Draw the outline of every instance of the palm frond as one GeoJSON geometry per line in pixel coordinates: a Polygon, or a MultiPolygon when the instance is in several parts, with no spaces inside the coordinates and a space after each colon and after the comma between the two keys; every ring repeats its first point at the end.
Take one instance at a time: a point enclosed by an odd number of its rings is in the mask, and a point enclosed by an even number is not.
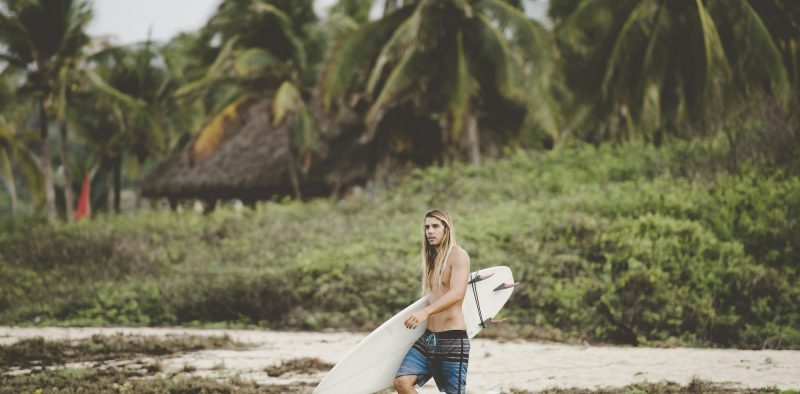
{"type": "Polygon", "coordinates": [[[383,46],[380,53],[375,62],[375,64],[372,68],[367,83],[366,90],[368,95],[374,95],[376,88],[381,77],[384,73],[384,67],[393,61],[396,61],[397,56],[407,52],[416,40],[420,21],[420,8],[417,8],[414,14],[403,22],[395,31],[389,40],[383,46]]]}
{"type": "Polygon", "coordinates": [[[8,152],[5,148],[0,147],[0,175],[7,189],[12,196],[12,199],[16,194],[15,181],[11,163],[8,152]]]}
{"type": "Polygon", "coordinates": [[[293,33],[291,19],[281,10],[274,5],[262,2],[255,2],[252,6],[252,10],[257,13],[268,15],[277,21],[283,34],[292,48],[292,53],[298,67],[304,68],[306,64],[306,59],[303,42],[293,33]]]}
{"type": "Polygon", "coordinates": [[[65,14],[63,16],[65,27],[57,53],[58,57],[65,59],[78,56],[83,46],[88,43],[89,38],[85,31],[93,16],[92,11],[91,4],[84,0],[74,0],[70,2],[65,14]]]}
{"type": "Polygon", "coordinates": [[[127,110],[141,112],[146,111],[146,103],[142,100],[131,96],[122,92],[109,84],[93,70],[87,70],[86,74],[89,79],[96,88],[107,97],[113,100],[124,107],[127,110]]]}
{"type": "Polygon", "coordinates": [[[11,163],[9,157],[12,150],[13,137],[9,129],[3,124],[4,122],[0,121],[0,173],[10,189],[14,184],[14,178],[11,163]]]}
{"type": "Polygon", "coordinates": [[[502,30],[510,29],[511,35],[511,41],[515,43],[514,49],[522,51],[527,59],[534,67],[533,73],[547,78],[554,66],[553,45],[550,35],[539,23],[529,18],[520,10],[501,0],[482,0],[479,4],[480,8],[488,12],[491,19],[496,20],[502,30]]]}
{"type": "Polygon", "coordinates": [[[624,23],[618,35],[610,57],[607,64],[602,85],[602,96],[608,98],[612,90],[626,92],[638,91],[638,85],[627,86],[632,79],[635,85],[641,80],[641,64],[635,64],[635,54],[641,46],[643,38],[642,26],[646,26],[651,21],[658,11],[660,7],[658,0],[642,0],[632,11],[624,23]]]}
{"type": "Polygon", "coordinates": [[[35,45],[31,38],[30,31],[20,21],[16,16],[7,14],[4,10],[0,9],[0,41],[5,45],[3,58],[11,62],[16,66],[23,67],[32,60],[33,52],[35,45]]]}
{"type": "Polygon", "coordinates": [[[366,130],[359,142],[364,143],[369,142],[374,136],[375,130],[388,109],[407,95],[416,82],[418,77],[425,66],[416,50],[410,50],[403,57],[400,62],[392,71],[381,89],[377,98],[370,108],[365,118],[366,130]]]}
{"type": "Polygon", "coordinates": [[[482,56],[482,59],[492,64],[493,68],[492,82],[494,87],[501,96],[511,100],[517,100],[519,95],[513,83],[514,79],[512,63],[513,61],[513,55],[505,38],[499,30],[494,27],[491,20],[486,15],[479,15],[477,19],[477,41],[478,49],[482,56]]]}
{"type": "Polygon", "coordinates": [[[703,43],[703,52],[705,64],[702,70],[703,74],[698,85],[699,89],[688,97],[691,101],[690,106],[697,110],[704,107],[705,98],[710,96],[714,87],[714,82],[715,78],[727,80],[730,76],[731,70],[726,56],[725,51],[714,21],[701,0],[695,0],[703,43]]]}
{"type": "Polygon", "coordinates": [[[306,106],[302,106],[296,113],[294,121],[292,125],[293,135],[293,146],[306,158],[306,163],[303,167],[303,171],[307,172],[311,152],[320,150],[320,143],[319,136],[314,125],[314,120],[306,106]]]}
{"type": "Polygon", "coordinates": [[[173,94],[175,98],[182,98],[199,93],[218,83],[229,79],[225,72],[229,60],[233,55],[234,51],[234,47],[238,41],[238,37],[233,37],[224,44],[219,53],[212,64],[208,69],[204,77],[199,80],[193,81],[188,83],[176,90],[173,94]]]}
{"type": "Polygon", "coordinates": [[[659,81],[664,69],[666,61],[668,43],[665,42],[665,37],[666,31],[670,26],[669,19],[663,3],[659,6],[653,18],[652,31],[645,53],[643,63],[643,69],[648,70],[656,70],[647,73],[646,77],[650,81],[659,81]]]}
{"type": "Polygon", "coordinates": [[[573,47],[578,48],[583,47],[585,42],[589,42],[590,37],[586,36],[585,29],[596,26],[607,26],[612,24],[613,20],[613,10],[617,7],[624,7],[631,3],[630,1],[612,0],[587,0],[580,1],[575,9],[555,27],[553,32],[559,39],[573,47]]]}
{"type": "Polygon", "coordinates": [[[763,76],[770,80],[772,91],[783,105],[788,104],[792,93],[792,85],[790,80],[779,49],[764,22],[747,0],[736,0],[720,5],[736,10],[736,17],[745,29],[746,33],[742,35],[748,37],[750,42],[742,42],[738,44],[747,46],[753,66],[749,69],[739,71],[746,75],[751,75],[761,72],[763,76]]]}
{"type": "Polygon", "coordinates": [[[289,81],[284,81],[280,86],[276,93],[272,106],[273,118],[273,125],[278,125],[286,118],[287,114],[295,113],[305,106],[300,93],[294,85],[289,81]]]}
{"type": "Polygon", "coordinates": [[[193,164],[197,160],[207,157],[216,152],[225,132],[225,127],[227,122],[238,122],[238,113],[240,105],[250,98],[247,96],[243,96],[228,105],[211,119],[198,133],[191,145],[190,152],[190,160],[193,164]]]}
{"type": "Polygon", "coordinates": [[[329,111],[334,101],[355,90],[365,82],[364,77],[371,64],[371,59],[375,58],[381,51],[386,40],[390,37],[400,24],[404,22],[413,10],[409,7],[405,7],[379,20],[368,23],[357,30],[347,37],[332,50],[321,75],[320,82],[324,107],[329,111]]]}
{"type": "Polygon", "coordinates": [[[26,184],[29,191],[32,197],[33,205],[38,208],[43,206],[45,201],[44,178],[40,163],[34,153],[23,144],[15,144],[14,151],[14,162],[22,175],[22,179],[26,184]]]}
{"type": "Polygon", "coordinates": [[[268,51],[260,48],[250,48],[237,54],[235,59],[233,68],[237,75],[241,76],[245,76],[257,74],[264,72],[264,70],[281,65],[283,63],[268,51]]]}
{"type": "Polygon", "coordinates": [[[456,43],[456,62],[454,63],[455,69],[453,73],[455,81],[448,108],[450,115],[450,128],[449,133],[450,137],[453,141],[457,140],[459,135],[463,128],[463,123],[464,117],[469,109],[470,99],[476,91],[477,87],[469,71],[464,49],[463,34],[458,32],[456,43]]]}

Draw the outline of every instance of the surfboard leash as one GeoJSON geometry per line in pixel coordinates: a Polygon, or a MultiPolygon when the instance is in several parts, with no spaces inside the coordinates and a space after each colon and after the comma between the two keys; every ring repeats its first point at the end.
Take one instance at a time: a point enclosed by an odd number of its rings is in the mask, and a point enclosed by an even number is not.
{"type": "Polygon", "coordinates": [[[481,271],[477,271],[475,277],[470,281],[472,286],[473,294],[475,299],[480,321],[482,328],[486,328],[486,326],[483,318],[482,315],[479,298],[477,292],[476,284],[478,280],[480,277],[479,272],[481,271]]]}

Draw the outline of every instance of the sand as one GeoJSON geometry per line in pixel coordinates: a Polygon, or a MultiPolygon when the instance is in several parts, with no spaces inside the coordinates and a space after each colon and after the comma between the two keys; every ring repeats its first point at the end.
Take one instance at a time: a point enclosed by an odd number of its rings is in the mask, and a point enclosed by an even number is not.
{"type": "MultiPolygon", "coordinates": [[[[594,389],[625,386],[633,383],[670,381],[684,385],[696,378],[722,384],[732,388],[757,388],[800,389],[800,351],[675,348],[643,348],[600,346],[578,346],[554,343],[523,341],[501,341],[481,339],[480,335],[472,341],[468,382],[468,393],[501,393],[516,389],[534,391],[557,387],[594,389]]],[[[164,371],[182,371],[189,365],[193,375],[218,377],[237,376],[264,384],[291,384],[301,382],[313,384],[321,380],[326,372],[307,374],[289,374],[279,377],[269,377],[263,369],[287,360],[310,356],[333,364],[361,339],[366,333],[280,332],[272,331],[169,328],[28,328],[0,327],[0,344],[9,344],[21,339],[40,336],[50,340],[87,338],[95,334],[110,335],[118,333],[140,335],[227,335],[235,340],[253,345],[245,350],[208,350],[170,356],[159,360],[164,371]]],[[[436,393],[435,384],[431,381],[419,392],[436,393]]]]}

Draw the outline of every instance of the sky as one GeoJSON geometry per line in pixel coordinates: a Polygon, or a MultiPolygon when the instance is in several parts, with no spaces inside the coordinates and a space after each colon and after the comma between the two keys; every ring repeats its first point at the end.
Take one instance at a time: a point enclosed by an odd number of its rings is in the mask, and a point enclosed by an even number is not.
{"type": "MultiPolygon", "coordinates": [[[[93,36],[109,35],[115,44],[126,44],[146,40],[149,33],[154,40],[165,42],[180,32],[197,30],[205,24],[222,0],[93,0],[94,8],[94,17],[88,28],[89,34],[93,36]]],[[[545,23],[546,0],[525,0],[526,12],[532,17],[545,23]]],[[[326,9],[337,0],[315,0],[315,10],[319,16],[324,15],[326,9]]],[[[380,9],[374,6],[371,15],[380,15],[380,9]]],[[[377,6],[383,1],[376,1],[377,6]]]]}

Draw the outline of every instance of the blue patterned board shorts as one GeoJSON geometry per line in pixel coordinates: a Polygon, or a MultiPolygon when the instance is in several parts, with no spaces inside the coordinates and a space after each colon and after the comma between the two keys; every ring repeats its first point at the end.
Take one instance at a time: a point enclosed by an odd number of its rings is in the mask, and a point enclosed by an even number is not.
{"type": "Polygon", "coordinates": [[[439,332],[432,332],[426,329],[425,333],[416,341],[405,357],[395,377],[410,375],[417,375],[416,385],[423,386],[432,376],[438,388],[441,392],[462,394],[466,392],[466,382],[470,344],[469,339],[465,330],[455,330],[439,332]]]}

